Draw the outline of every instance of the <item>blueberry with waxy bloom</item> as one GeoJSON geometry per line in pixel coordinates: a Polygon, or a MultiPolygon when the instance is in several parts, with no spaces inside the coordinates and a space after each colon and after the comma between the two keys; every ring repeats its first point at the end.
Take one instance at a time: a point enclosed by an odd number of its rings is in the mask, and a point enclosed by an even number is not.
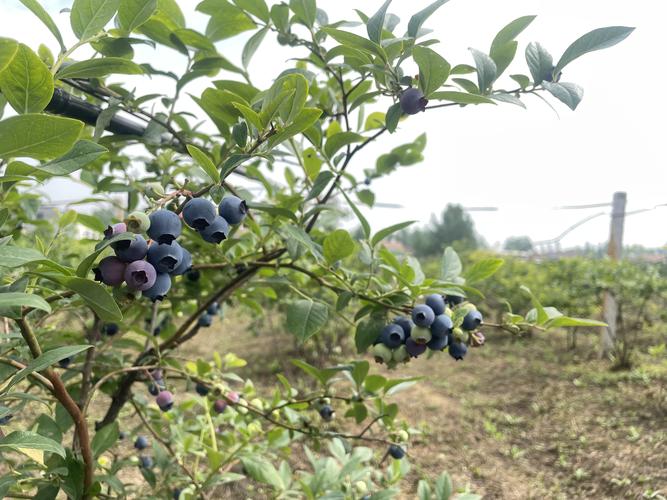
{"type": "Polygon", "coordinates": [[[119,326],[115,323],[107,323],[103,325],[102,330],[103,333],[109,336],[112,336],[118,333],[119,329],[119,326]]]}
{"type": "MultiPolygon", "coordinates": [[[[147,297],[154,302],[161,301],[165,298],[171,287],[172,283],[170,275],[166,273],[157,273],[154,285],[150,288],[142,292],[143,296],[147,297]]],[[[159,325],[154,328],[153,334],[158,335],[160,331],[159,325]]]]}
{"type": "Polygon", "coordinates": [[[394,323],[401,326],[403,329],[405,334],[405,338],[408,338],[411,334],[412,327],[414,326],[410,318],[403,316],[399,316],[394,319],[393,322],[394,323]]]}
{"type": "Polygon", "coordinates": [[[461,325],[461,328],[468,331],[476,330],[481,325],[482,321],[482,316],[480,312],[476,310],[472,310],[466,314],[461,325]]]}
{"type": "Polygon", "coordinates": [[[213,408],[215,412],[219,414],[224,412],[227,407],[227,402],[221,399],[217,399],[214,403],[213,408]]]}
{"type": "MultiPolygon", "coordinates": [[[[182,256],[181,261],[175,269],[170,273],[173,275],[182,275],[187,273],[188,280],[190,278],[190,273],[198,273],[198,271],[192,271],[192,256],[190,252],[185,248],[181,246],[182,256]]],[[[196,281],[195,279],[190,281],[196,281]]]]}
{"type": "Polygon", "coordinates": [[[458,361],[463,359],[467,353],[467,347],[465,343],[456,341],[451,335],[449,338],[449,345],[448,349],[449,355],[453,358],[458,361]]]}
{"type": "Polygon", "coordinates": [[[140,456],[139,458],[141,467],[146,469],[150,469],[154,466],[154,462],[151,456],[140,456]]]}
{"type": "Polygon", "coordinates": [[[209,392],[209,388],[205,385],[201,383],[197,383],[195,387],[195,390],[199,395],[204,396],[208,394],[209,392]]]}
{"type": "Polygon", "coordinates": [[[450,338],[446,334],[445,336],[435,337],[435,336],[425,345],[430,349],[436,351],[442,351],[448,344],[448,338],[450,338]]]}
{"type": "Polygon", "coordinates": [[[388,452],[391,457],[398,460],[402,459],[405,455],[405,451],[399,446],[394,444],[391,444],[389,448],[388,452]]]}
{"type": "Polygon", "coordinates": [[[234,225],[239,224],[246,217],[248,210],[246,202],[234,195],[229,195],[224,197],[219,205],[218,210],[219,215],[225,219],[229,224],[234,225]]]}
{"type": "Polygon", "coordinates": [[[445,295],[444,298],[446,303],[451,307],[462,303],[465,299],[464,297],[453,295],[445,295]]]}
{"type": "Polygon", "coordinates": [[[0,418],[0,426],[3,425],[7,425],[13,417],[13,415],[12,414],[8,414],[0,418]]]}
{"type": "Polygon", "coordinates": [[[223,217],[217,216],[211,224],[199,232],[203,239],[209,243],[218,244],[227,238],[229,231],[229,224],[223,217]]]}
{"type": "Polygon", "coordinates": [[[154,267],[148,262],[142,260],[138,260],[129,264],[126,269],[124,275],[125,281],[128,287],[133,290],[144,291],[152,287],[155,283],[157,277],[157,273],[154,267]]]}
{"type": "Polygon", "coordinates": [[[156,402],[159,407],[161,411],[166,412],[170,410],[173,406],[174,402],[173,395],[170,391],[163,390],[158,394],[156,398],[156,402]]]}
{"type": "Polygon", "coordinates": [[[432,334],[434,338],[439,338],[446,337],[452,331],[453,327],[453,323],[450,317],[444,314],[436,316],[436,317],[430,328],[432,334]]]}
{"type": "Polygon", "coordinates": [[[197,323],[199,327],[210,327],[213,319],[211,315],[204,313],[198,319],[198,323],[197,323]]]}
{"type": "Polygon", "coordinates": [[[442,296],[438,294],[432,294],[427,296],[425,300],[425,304],[431,308],[436,316],[440,315],[444,313],[446,304],[442,296]]]}
{"type": "Polygon", "coordinates": [[[149,217],[150,221],[150,226],[147,232],[150,238],[160,244],[170,243],[174,240],[181,234],[182,224],[179,216],[175,213],[165,209],[161,209],[151,213],[149,217]]]}
{"type": "Polygon", "coordinates": [[[421,304],[414,307],[412,313],[412,319],[414,323],[418,326],[423,327],[430,327],[435,319],[435,314],[433,310],[428,306],[424,304],[421,304]]]}
{"type": "Polygon", "coordinates": [[[124,280],[124,275],[127,264],[117,257],[115,256],[108,256],[103,258],[93,270],[95,276],[94,279],[107,285],[112,286],[118,286],[122,284],[124,280]]]}
{"type": "Polygon", "coordinates": [[[135,441],[134,443],[134,447],[138,450],[142,450],[148,447],[149,446],[149,442],[147,438],[143,436],[138,436],[135,441]]]}
{"type": "Polygon", "coordinates": [[[193,229],[200,231],[204,229],[212,223],[217,215],[215,207],[213,203],[203,198],[194,198],[185,203],[182,213],[184,222],[193,229]]]}
{"type": "Polygon", "coordinates": [[[332,420],[335,414],[335,412],[331,406],[329,405],[324,405],[320,408],[319,413],[323,420],[328,422],[332,420]]]}
{"type": "Polygon", "coordinates": [[[183,249],[175,240],[170,243],[161,244],[153,243],[149,246],[147,254],[147,261],[154,266],[157,272],[162,273],[171,273],[176,269],[182,260],[183,256],[183,249]]]}
{"type": "Polygon", "coordinates": [[[392,349],[397,347],[403,343],[405,337],[405,333],[403,329],[400,325],[391,323],[393,324],[386,325],[381,332],[379,337],[379,341],[383,344],[392,349]]]}
{"type": "Polygon", "coordinates": [[[145,258],[148,251],[148,244],[144,237],[140,235],[135,235],[133,240],[122,240],[112,244],[116,254],[119,259],[125,262],[131,262],[145,258]]]}
{"type": "Polygon", "coordinates": [[[212,315],[214,315],[218,313],[220,309],[220,304],[217,302],[213,302],[207,309],[207,314],[212,315]]]}
{"type": "Polygon", "coordinates": [[[428,99],[426,99],[422,91],[416,88],[409,88],[402,92],[399,99],[401,110],[406,114],[413,115],[425,110],[428,103],[428,99]]]}

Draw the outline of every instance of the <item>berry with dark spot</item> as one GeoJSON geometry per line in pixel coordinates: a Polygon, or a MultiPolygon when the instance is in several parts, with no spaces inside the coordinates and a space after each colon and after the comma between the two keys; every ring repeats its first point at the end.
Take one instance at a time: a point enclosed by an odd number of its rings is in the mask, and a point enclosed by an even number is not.
{"type": "Polygon", "coordinates": [[[181,247],[182,254],[182,258],[180,264],[170,273],[173,275],[180,275],[192,273],[198,273],[198,271],[191,271],[192,263],[192,256],[190,252],[185,248],[181,247]]]}
{"type": "Polygon", "coordinates": [[[412,319],[414,323],[418,326],[427,328],[431,326],[431,325],[435,319],[435,314],[433,310],[428,306],[424,304],[419,305],[415,306],[412,312],[412,319]]]}
{"type": "Polygon", "coordinates": [[[147,254],[147,261],[155,267],[156,271],[160,273],[170,273],[174,271],[182,261],[183,255],[182,247],[177,242],[173,241],[168,244],[158,244],[154,243],[149,246],[147,254]]]}
{"type": "Polygon", "coordinates": [[[147,438],[143,436],[138,436],[135,441],[134,444],[134,448],[139,449],[137,450],[142,450],[148,447],[149,446],[149,442],[147,438]]]}
{"type": "Polygon", "coordinates": [[[426,343],[418,343],[413,340],[410,336],[406,341],[405,347],[409,355],[416,358],[425,352],[427,347],[426,343]]]}
{"type": "Polygon", "coordinates": [[[395,318],[392,322],[402,327],[404,331],[406,340],[410,336],[413,325],[412,321],[407,317],[401,316],[395,318]]]}
{"type": "Polygon", "coordinates": [[[224,197],[219,205],[218,210],[219,215],[225,219],[229,224],[234,225],[239,224],[246,217],[248,210],[246,202],[234,195],[229,195],[224,197]]]}
{"type": "Polygon", "coordinates": [[[226,219],[218,215],[211,224],[199,232],[203,239],[209,243],[218,244],[227,238],[229,231],[229,225],[226,219]]]}
{"type": "Polygon", "coordinates": [[[215,412],[219,414],[224,412],[227,407],[227,402],[221,399],[219,399],[214,402],[213,408],[215,412]]]}
{"type": "Polygon", "coordinates": [[[118,258],[125,262],[131,262],[145,258],[148,251],[148,244],[144,237],[140,235],[135,235],[133,240],[122,240],[112,245],[118,258]]]}
{"type": "Polygon", "coordinates": [[[128,287],[133,290],[144,291],[152,287],[155,283],[157,277],[157,273],[154,267],[148,262],[142,260],[138,260],[129,264],[126,269],[124,275],[125,281],[128,287]]]}
{"type": "Polygon", "coordinates": [[[332,420],[335,414],[334,410],[333,409],[330,405],[324,405],[320,408],[319,413],[323,420],[328,422],[332,420]]]}
{"type": "Polygon", "coordinates": [[[427,296],[425,300],[425,304],[431,308],[436,316],[443,314],[445,310],[445,302],[442,296],[438,294],[432,294],[427,296]]]}
{"type": "Polygon", "coordinates": [[[392,458],[400,460],[401,459],[405,456],[405,451],[400,446],[393,444],[389,446],[388,452],[389,454],[392,458]]]}
{"type": "Polygon", "coordinates": [[[406,114],[413,115],[425,110],[428,101],[424,96],[423,92],[416,88],[409,88],[402,92],[399,99],[401,110],[406,114]]]}
{"type": "Polygon", "coordinates": [[[481,325],[482,321],[482,316],[480,312],[476,310],[472,310],[466,314],[461,325],[461,328],[467,331],[472,331],[477,329],[481,325]]]}
{"type": "Polygon", "coordinates": [[[107,323],[103,325],[102,330],[103,333],[109,336],[112,336],[118,333],[119,329],[119,326],[115,323],[107,323]]]}
{"type": "Polygon", "coordinates": [[[173,394],[169,391],[163,390],[158,394],[156,398],[156,402],[159,407],[161,411],[166,412],[170,410],[173,406],[174,402],[173,398],[173,394]]]}
{"type": "Polygon", "coordinates": [[[169,244],[181,234],[182,224],[178,215],[166,209],[162,209],[151,213],[149,217],[150,221],[150,226],[147,232],[150,238],[160,244],[169,244]]]}
{"type": "Polygon", "coordinates": [[[440,338],[445,337],[451,332],[453,327],[453,323],[450,317],[444,314],[437,315],[433,323],[430,328],[432,334],[434,338],[440,338]]]}
{"type": "Polygon", "coordinates": [[[198,326],[201,327],[210,327],[213,319],[211,315],[204,313],[199,317],[198,322],[198,326]]]}
{"type": "Polygon", "coordinates": [[[93,270],[95,280],[110,286],[118,286],[122,284],[124,280],[124,275],[127,264],[115,256],[108,256],[103,258],[93,270]]]}
{"type": "Polygon", "coordinates": [[[209,388],[205,385],[201,383],[197,383],[195,387],[195,390],[199,395],[204,396],[208,394],[209,392],[209,388]]]}
{"type": "Polygon", "coordinates": [[[216,216],[216,210],[214,204],[203,198],[193,198],[186,203],[182,211],[183,219],[187,225],[196,230],[199,231],[203,230],[213,222],[216,216]]]}
{"type": "Polygon", "coordinates": [[[393,349],[397,347],[402,344],[405,338],[405,333],[403,329],[400,325],[392,323],[384,327],[379,336],[379,341],[386,346],[393,349]]]}
{"type": "Polygon", "coordinates": [[[149,228],[150,224],[150,219],[144,212],[136,211],[128,215],[124,221],[126,225],[127,231],[134,233],[139,234],[146,232],[149,228]]]}
{"type": "Polygon", "coordinates": [[[65,368],[69,367],[72,361],[72,359],[71,357],[67,357],[60,360],[59,361],[59,365],[61,368],[65,368]]]}
{"type": "Polygon", "coordinates": [[[152,458],[153,457],[145,456],[140,456],[139,458],[140,462],[140,466],[145,469],[150,469],[154,466],[154,462],[152,458]]]}
{"type": "MultiPolygon", "coordinates": [[[[156,279],[154,285],[150,288],[142,292],[143,296],[147,297],[154,302],[163,300],[166,296],[171,287],[172,283],[170,274],[157,272],[156,279]]],[[[160,330],[159,324],[153,331],[153,335],[158,335],[160,330]]]]}

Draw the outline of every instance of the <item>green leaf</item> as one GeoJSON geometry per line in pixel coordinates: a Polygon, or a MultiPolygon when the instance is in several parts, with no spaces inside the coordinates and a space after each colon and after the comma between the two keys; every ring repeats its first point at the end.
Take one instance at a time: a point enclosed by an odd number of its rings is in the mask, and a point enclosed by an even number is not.
{"type": "Polygon", "coordinates": [[[324,147],[324,151],[327,157],[332,158],[335,153],[342,148],[350,144],[361,142],[365,139],[363,136],[354,132],[341,132],[333,135],[328,138],[324,147]]]}
{"type": "Polygon", "coordinates": [[[10,245],[2,245],[0,248],[0,267],[14,268],[23,266],[31,262],[46,259],[46,257],[40,252],[33,248],[27,248],[10,245]]]}
{"type": "Polygon", "coordinates": [[[0,73],[11,63],[15,56],[19,48],[19,43],[12,39],[0,37],[0,73]]]}
{"type": "Polygon", "coordinates": [[[279,3],[281,4],[276,4],[271,7],[270,14],[271,19],[280,32],[286,33],[285,32],[289,31],[289,6],[283,3],[279,3]]]}
{"type": "Polygon", "coordinates": [[[241,9],[227,2],[215,3],[215,10],[208,23],[206,29],[206,34],[209,39],[214,42],[229,38],[239,34],[245,31],[255,29],[256,25],[248,15],[241,9]]]}
{"type": "Polygon", "coordinates": [[[385,386],[387,382],[386,378],[380,375],[371,375],[367,376],[364,382],[364,386],[366,390],[372,393],[376,392],[385,386]]]}
{"type": "Polygon", "coordinates": [[[386,124],[385,125],[389,133],[393,133],[396,129],[399,121],[402,115],[402,111],[400,103],[395,103],[389,107],[386,114],[385,119],[386,124]]]}
{"type": "Polygon", "coordinates": [[[536,325],[542,325],[550,319],[548,314],[545,309],[539,301],[528,287],[522,285],[519,289],[527,295],[528,295],[531,300],[531,302],[536,311],[536,325]]]}
{"type": "Polygon", "coordinates": [[[407,36],[414,38],[417,38],[419,31],[421,27],[428,17],[430,17],[434,12],[449,0],[437,0],[419,12],[413,15],[410,19],[408,25],[407,36]]]}
{"type": "Polygon", "coordinates": [[[413,47],[413,57],[419,68],[419,85],[426,97],[427,97],[443,85],[449,76],[451,66],[444,58],[430,48],[419,46],[413,47]]]}
{"type": "Polygon", "coordinates": [[[281,229],[284,234],[283,235],[286,241],[298,244],[308,250],[317,260],[321,260],[323,257],[319,245],[315,244],[308,233],[300,227],[292,225],[284,225],[281,229]]]}
{"type": "Polygon", "coordinates": [[[385,239],[386,237],[411,225],[417,221],[406,221],[385,228],[379,231],[375,234],[371,240],[371,246],[375,247],[378,243],[385,239]]]}
{"type": "Polygon", "coordinates": [[[34,359],[24,368],[20,370],[15,374],[7,385],[3,389],[6,393],[12,387],[28,376],[33,373],[42,371],[63,359],[74,356],[79,353],[93,347],[92,345],[77,345],[73,346],[64,346],[53,349],[46,352],[34,359]]]}
{"type": "Polygon", "coordinates": [[[345,198],[353,212],[354,212],[361,225],[364,234],[367,239],[370,237],[371,229],[370,225],[366,219],[356,206],[344,191],[341,192],[345,198]]]}
{"type": "Polygon", "coordinates": [[[553,59],[546,49],[536,42],[531,42],[526,49],[526,60],[528,65],[535,85],[539,85],[544,79],[552,79],[553,71],[553,59]]]}
{"type": "Polygon", "coordinates": [[[353,33],[332,28],[322,28],[322,30],[333,38],[338,42],[345,46],[361,50],[370,54],[376,55],[386,62],[387,58],[385,51],[381,46],[367,39],[353,33]]]}
{"type": "Polygon", "coordinates": [[[367,361],[359,361],[354,363],[351,373],[352,378],[357,386],[359,388],[362,384],[369,371],[370,366],[367,361]]]}
{"type": "Polygon", "coordinates": [[[499,258],[489,258],[476,262],[469,268],[468,268],[464,274],[466,280],[466,284],[470,285],[488,278],[497,272],[504,263],[504,260],[499,258]]]}
{"type": "Polygon", "coordinates": [[[361,354],[365,352],[375,341],[379,335],[379,333],[385,325],[385,321],[383,319],[375,317],[371,317],[360,322],[357,326],[355,334],[355,345],[358,353],[361,354]]]}
{"type": "Polygon", "coordinates": [[[487,54],[472,48],[470,50],[473,56],[477,70],[478,80],[478,87],[481,94],[485,94],[489,92],[493,84],[497,77],[497,68],[495,63],[487,54]]]}
{"type": "Polygon", "coordinates": [[[563,54],[554,69],[554,73],[558,74],[565,66],[581,56],[587,53],[611,47],[622,41],[630,35],[635,28],[620,26],[613,26],[611,27],[599,28],[585,34],[570,45],[563,54]]]}
{"type": "Polygon", "coordinates": [[[120,0],[117,17],[120,27],[124,30],[129,33],[142,25],[149,20],[157,8],[158,4],[157,0],[120,0]]]}
{"type": "Polygon", "coordinates": [[[245,45],[242,52],[242,64],[246,70],[250,62],[250,61],[262,42],[265,36],[269,30],[268,26],[261,29],[254,34],[248,41],[245,45]]]}
{"type": "Polygon", "coordinates": [[[331,233],[324,239],[323,246],[323,250],[324,256],[328,263],[333,263],[343,259],[353,254],[356,247],[355,242],[347,231],[343,229],[337,229],[331,233]]]}
{"type": "Polygon", "coordinates": [[[460,104],[497,104],[490,98],[476,94],[454,91],[440,91],[432,94],[429,98],[433,100],[443,100],[453,102],[460,104]]]}
{"type": "Polygon", "coordinates": [[[120,57],[106,57],[77,62],[73,63],[60,69],[56,75],[58,79],[85,78],[93,78],[102,77],[111,74],[143,74],[144,72],[140,66],[130,60],[120,57]]]}
{"type": "Polygon", "coordinates": [[[40,58],[30,48],[23,44],[19,44],[18,50],[10,63],[0,74],[0,88],[7,101],[15,111],[21,114],[30,113],[36,113],[42,111],[50,101],[54,90],[53,78],[48,68],[40,58]]]}
{"type": "Polygon", "coordinates": [[[497,74],[500,75],[505,71],[513,59],[517,49],[517,45],[514,39],[532,23],[536,16],[524,16],[514,20],[500,30],[492,42],[489,54],[496,64],[497,70],[497,74]]]}
{"type": "Polygon", "coordinates": [[[387,10],[392,0],[386,0],[376,13],[368,20],[367,25],[367,32],[370,40],[374,42],[380,44],[382,36],[382,32],[384,27],[385,18],[387,10]]]}
{"type": "Polygon", "coordinates": [[[298,115],[291,124],[269,138],[268,143],[269,148],[272,148],[284,141],[302,132],[307,129],[316,122],[322,113],[321,109],[315,108],[304,108],[298,115]]]}
{"type": "Polygon", "coordinates": [[[295,335],[299,342],[303,343],[319,331],[326,323],[328,319],[328,308],[325,304],[308,299],[303,299],[288,304],[287,309],[287,317],[286,322],[288,331],[295,335]]]}
{"type": "Polygon", "coordinates": [[[290,362],[311,376],[319,381],[322,385],[326,385],[329,380],[338,373],[349,368],[343,366],[339,366],[331,368],[319,369],[311,365],[304,361],[293,359],[290,362]]]}
{"type": "MultiPolygon", "coordinates": [[[[63,41],[62,36],[56,24],[48,13],[37,0],[20,0],[22,4],[33,12],[51,32],[57,40],[62,51],[65,52],[66,48],[63,41]]],[[[2,66],[0,63],[0,69],[2,66]]]]}
{"type": "Polygon", "coordinates": [[[0,439],[0,450],[6,450],[22,452],[22,450],[39,450],[54,453],[64,458],[65,456],[65,450],[61,444],[49,438],[44,437],[34,432],[20,431],[15,431],[0,439]]]}
{"type": "Polygon", "coordinates": [[[579,318],[563,316],[559,316],[548,321],[545,325],[547,328],[568,327],[604,327],[609,326],[603,322],[590,319],[579,318]]]}
{"type": "Polygon", "coordinates": [[[265,212],[275,217],[284,217],[289,219],[296,223],[298,222],[296,215],[291,211],[285,208],[267,204],[261,203],[247,203],[249,209],[253,210],[257,210],[265,212]]]}
{"type": "Polygon", "coordinates": [[[332,171],[326,170],[319,173],[312,186],[307,196],[304,201],[307,201],[316,197],[324,190],[329,183],[335,176],[332,171]]]}
{"type": "Polygon", "coordinates": [[[20,306],[31,307],[50,313],[51,309],[50,305],[45,300],[39,296],[32,294],[13,292],[6,293],[0,293],[0,310],[4,310],[8,308],[20,306]]]}
{"type": "Polygon", "coordinates": [[[233,154],[222,164],[220,175],[220,179],[223,180],[232,173],[235,168],[240,165],[244,162],[252,157],[251,155],[247,154],[233,154]]]}
{"type": "Polygon", "coordinates": [[[62,280],[63,284],[68,288],[78,294],[97,315],[104,321],[108,321],[112,322],[122,320],[122,314],[116,303],[104,286],[94,281],[78,277],[69,277],[62,280]]]}
{"type": "Polygon", "coordinates": [[[64,155],[52,161],[42,165],[34,165],[33,168],[57,176],[61,176],[68,175],[82,168],[95,160],[108,151],[105,147],[88,140],[79,140],[74,145],[71,150],[64,155]]]}
{"type": "Polygon", "coordinates": [[[233,106],[242,114],[244,118],[260,132],[264,129],[264,126],[261,119],[259,114],[250,107],[240,103],[232,103],[233,106]]]}
{"type": "Polygon", "coordinates": [[[27,114],[13,117],[0,121],[0,158],[23,157],[29,157],[40,160],[47,160],[67,153],[72,147],[78,138],[83,128],[83,123],[77,120],[49,115],[37,114],[27,114]]]}
{"type": "Polygon", "coordinates": [[[453,487],[450,476],[445,472],[443,472],[436,481],[435,486],[435,500],[449,500],[453,490],[453,487]]]}
{"type": "Polygon", "coordinates": [[[575,110],[583,97],[583,89],[576,84],[563,82],[551,82],[543,81],[542,83],[543,87],[555,97],[568,106],[571,110],[575,110]]]}
{"type": "Polygon", "coordinates": [[[199,164],[202,169],[211,180],[216,183],[220,183],[220,173],[215,165],[211,159],[205,153],[195,146],[191,144],[187,144],[187,149],[191,157],[199,164]]]}
{"type": "Polygon", "coordinates": [[[447,246],[443,254],[441,268],[441,280],[452,282],[458,278],[462,271],[462,263],[454,248],[447,246]]]}
{"type": "Polygon", "coordinates": [[[526,75],[520,74],[514,74],[509,76],[511,78],[519,84],[522,89],[526,89],[530,84],[530,80],[526,75]]]}
{"type": "Polygon", "coordinates": [[[81,40],[87,39],[100,32],[115,15],[119,5],[119,0],[74,0],[70,15],[70,21],[74,34],[81,40]]]}
{"type": "Polygon", "coordinates": [[[107,425],[96,431],[95,435],[91,443],[94,458],[98,458],[101,454],[113,446],[119,440],[119,431],[118,422],[114,421],[111,425],[107,425]]]}
{"type": "Polygon", "coordinates": [[[264,0],[233,0],[236,5],[241,8],[253,15],[257,17],[266,23],[268,23],[270,16],[268,7],[264,0]]]}
{"type": "Polygon", "coordinates": [[[316,3],[315,0],[290,0],[289,5],[290,8],[303,23],[308,27],[312,28],[315,22],[317,13],[316,3]]]}

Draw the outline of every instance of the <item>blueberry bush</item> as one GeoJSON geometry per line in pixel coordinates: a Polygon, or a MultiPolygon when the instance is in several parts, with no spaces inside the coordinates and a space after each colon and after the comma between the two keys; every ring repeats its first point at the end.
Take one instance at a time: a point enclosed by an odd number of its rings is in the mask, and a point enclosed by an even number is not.
{"type": "MultiPolygon", "coordinates": [[[[400,374],[400,365],[425,354],[463,360],[469,348],[485,343],[480,328],[501,328],[512,332],[601,323],[570,317],[542,305],[527,287],[526,315],[510,314],[500,323],[485,322],[473,301],[483,296],[478,286],[502,265],[500,258],[484,258],[464,271],[454,250],[446,249],[439,276],[426,276],[415,257],[393,254],[382,242],[411,224],[408,220],[373,232],[358,206],[374,204],[373,180],[422,161],[426,135],[400,146],[387,139],[387,152],[363,170],[353,168],[357,154],[370,143],[385,140],[406,120],[418,120],[421,112],[442,113],[449,107],[524,105],[524,98],[551,96],[574,110],[582,99],[582,88],[566,81],[568,65],[583,54],[614,45],[629,35],[631,27],[598,28],[575,40],[556,61],[542,45],[530,42],[524,51],[528,71],[503,77],[519,51],[516,39],[535,16],[517,18],[499,31],[487,51],[471,49],[471,60],[450,64],[427,25],[446,0],[429,3],[402,24],[387,1],[371,12],[355,11],[353,20],[331,20],[315,0],[295,0],[267,5],[264,0],[204,0],[195,8],[209,18],[204,33],[189,27],[177,0],[76,0],[56,18],[36,0],[20,0],[53,35],[53,44],[29,47],[30,40],[0,39],[0,257],[2,334],[0,338],[0,495],[55,499],[60,491],[71,498],[214,498],[222,495],[273,498],[385,499],[397,495],[409,466],[410,423],[402,420],[391,396],[417,382],[400,374]],[[304,386],[279,373],[275,387],[257,387],[237,374],[245,361],[212,348],[207,359],[183,359],[178,350],[232,307],[260,316],[267,303],[275,303],[298,343],[310,343],[322,332],[342,324],[355,340],[357,359],[317,366],[298,359],[292,361],[313,384],[304,386]],[[248,67],[255,52],[274,42],[292,49],[294,57],[268,88],[256,88],[248,67]],[[51,217],[38,186],[58,176],[87,185],[93,194],[51,217]],[[171,79],[174,94],[138,94],[124,76],[171,79]],[[159,68],[135,55],[135,46],[172,53],[185,68],[159,68]],[[218,42],[245,33],[247,40],[240,56],[220,53],[218,42]],[[359,239],[338,224],[342,212],[352,212],[360,227],[359,239]],[[191,82],[210,82],[202,93],[188,93],[191,82]],[[78,41],[66,45],[62,30],[69,29],[78,41]],[[367,351],[383,366],[364,359],[367,351]]],[[[419,481],[418,497],[446,499],[457,493],[446,473],[419,481]]]]}

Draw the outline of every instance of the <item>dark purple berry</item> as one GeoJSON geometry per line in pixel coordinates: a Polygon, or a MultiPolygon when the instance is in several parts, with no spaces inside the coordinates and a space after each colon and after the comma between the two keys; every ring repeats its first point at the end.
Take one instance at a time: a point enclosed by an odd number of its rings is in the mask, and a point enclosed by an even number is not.
{"type": "Polygon", "coordinates": [[[227,238],[229,231],[229,225],[226,219],[218,215],[211,224],[201,231],[199,233],[206,242],[218,244],[227,238]]]}
{"type": "Polygon", "coordinates": [[[138,450],[142,450],[148,447],[149,446],[149,442],[147,438],[143,436],[138,436],[135,441],[134,443],[134,447],[138,450]]]}
{"type": "Polygon", "coordinates": [[[426,351],[427,345],[422,343],[417,343],[410,337],[406,340],[406,344],[405,344],[407,352],[409,353],[411,357],[418,357],[426,351]]]}
{"type": "Polygon", "coordinates": [[[125,262],[131,262],[144,259],[148,251],[148,244],[144,237],[140,235],[135,235],[133,240],[122,240],[112,245],[118,258],[125,262]]]}
{"type": "Polygon", "coordinates": [[[174,271],[182,261],[183,255],[182,247],[177,242],[173,241],[168,244],[161,244],[153,243],[149,246],[147,254],[147,261],[160,273],[170,273],[174,271]]]}
{"type": "Polygon", "coordinates": [[[199,395],[204,396],[208,394],[209,392],[209,388],[205,385],[201,383],[197,383],[195,387],[195,390],[199,395]]]}
{"type": "Polygon", "coordinates": [[[431,325],[435,319],[435,314],[433,310],[428,306],[424,304],[419,305],[415,306],[412,312],[412,319],[414,323],[418,326],[427,328],[431,326],[431,325]]]}
{"type": "Polygon", "coordinates": [[[218,210],[219,215],[225,219],[229,224],[234,225],[239,224],[246,217],[248,209],[245,201],[233,195],[229,195],[224,197],[219,205],[218,210]]]}
{"type": "Polygon", "coordinates": [[[424,111],[428,102],[421,90],[414,88],[409,88],[402,92],[399,99],[401,109],[405,114],[413,115],[419,112],[424,111]]]}
{"type": "Polygon", "coordinates": [[[219,399],[214,402],[213,408],[215,412],[219,414],[224,412],[227,406],[227,402],[221,399],[219,399]]]}
{"type": "Polygon", "coordinates": [[[118,333],[119,329],[118,325],[114,323],[107,323],[103,325],[102,330],[103,333],[109,336],[112,336],[118,333]]]}
{"type": "Polygon", "coordinates": [[[124,280],[124,275],[127,264],[115,256],[108,256],[103,258],[93,270],[95,276],[95,280],[110,286],[119,286],[124,280]]]}
{"type": "Polygon", "coordinates": [[[133,290],[144,291],[152,287],[155,283],[157,276],[155,268],[148,262],[141,260],[137,260],[128,265],[125,271],[124,277],[128,287],[133,290]]]}
{"type": "Polygon", "coordinates": [[[438,294],[432,294],[426,297],[425,304],[431,308],[436,316],[443,314],[445,311],[445,302],[442,296],[438,294]]]}
{"type": "Polygon", "coordinates": [[[393,444],[389,446],[388,454],[392,457],[392,458],[400,460],[401,459],[405,456],[405,452],[400,446],[393,444]]]}
{"type": "Polygon", "coordinates": [[[453,323],[450,317],[444,314],[442,314],[437,316],[431,326],[431,331],[433,338],[440,338],[445,337],[452,332],[453,327],[453,323]]]}
{"type": "Polygon", "coordinates": [[[461,328],[467,331],[472,331],[477,329],[481,325],[482,321],[482,316],[480,312],[476,310],[473,310],[466,314],[461,325],[461,328]]]}
{"type": "Polygon", "coordinates": [[[192,255],[188,250],[181,246],[182,254],[182,258],[180,264],[172,271],[171,275],[182,275],[190,272],[192,265],[192,255]]]}
{"type": "Polygon", "coordinates": [[[178,215],[168,210],[162,209],[152,213],[149,217],[150,221],[150,226],[147,232],[150,238],[160,244],[169,244],[181,234],[182,224],[178,215]]]}
{"type": "Polygon", "coordinates": [[[162,370],[158,368],[159,369],[155,369],[150,372],[151,378],[155,381],[159,381],[163,380],[163,374],[162,370]]]}
{"type": "Polygon", "coordinates": [[[160,409],[164,412],[169,411],[173,406],[174,402],[173,398],[173,394],[169,391],[163,390],[158,394],[156,398],[156,402],[160,409]]]}
{"type": "MultiPolygon", "coordinates": [[[[166,296],[171,287],[172,283],[170,275],[165,273],[157,273],[154,285],[150,288],[142,292],[143,296],[147,297],[154,302],[163,300],[166,296]]],[[[153,335],[159,335],[159,325],[154,329],[158,330],[157,334],[154,330],[153,335]]]]}
{"type": "Polygon", "coordinates": [[[204,313],[199,317],[198,322],[198,326],[203,327],[210,327],[212,323],[212,316],[206,313],[204,313]]]}
{"type": "Polygon", "coordinates": [[[207,200],[202,198],[194,198],[185,203],[182,213],[184,222],[189,226],[197,231],[201,231],[213,222],[216,216],[216,210],[214,204],[207,200]]]}
{"type": "Polygon", "coordinates": [[[330,405],[324,405],[320,408],[319,413],[323,420],[328,421],[326,422],[331,421],[335,414],[334,410],[333,409],[330,405]]]}
{"type": "Polygon", "coordinates": [[[401,317],[396,317],[393,321],[393,323],[397,324],[403,328],[405,334],[405,338],[409,337],[410,336],[413,325],[412,320],[411,322],[410,318],[403,316],[399,316],[401,317]]]}
{"type": "Polygon", "coordinates": [[[400,325],[392,323],[393,324],[386,325],[381,332],[379,337],[379,341],[386,346],[390,348],[396,348],[402,344],[405,338],[405,333],[403,329],[400,325]]]}
{"type": "Polygon", "coordinates": [[[125,223],[121,222],[116,224],[108,226],[104,231],[104,239],[110,239],[114,236],[128,231],[125,223]]]}

